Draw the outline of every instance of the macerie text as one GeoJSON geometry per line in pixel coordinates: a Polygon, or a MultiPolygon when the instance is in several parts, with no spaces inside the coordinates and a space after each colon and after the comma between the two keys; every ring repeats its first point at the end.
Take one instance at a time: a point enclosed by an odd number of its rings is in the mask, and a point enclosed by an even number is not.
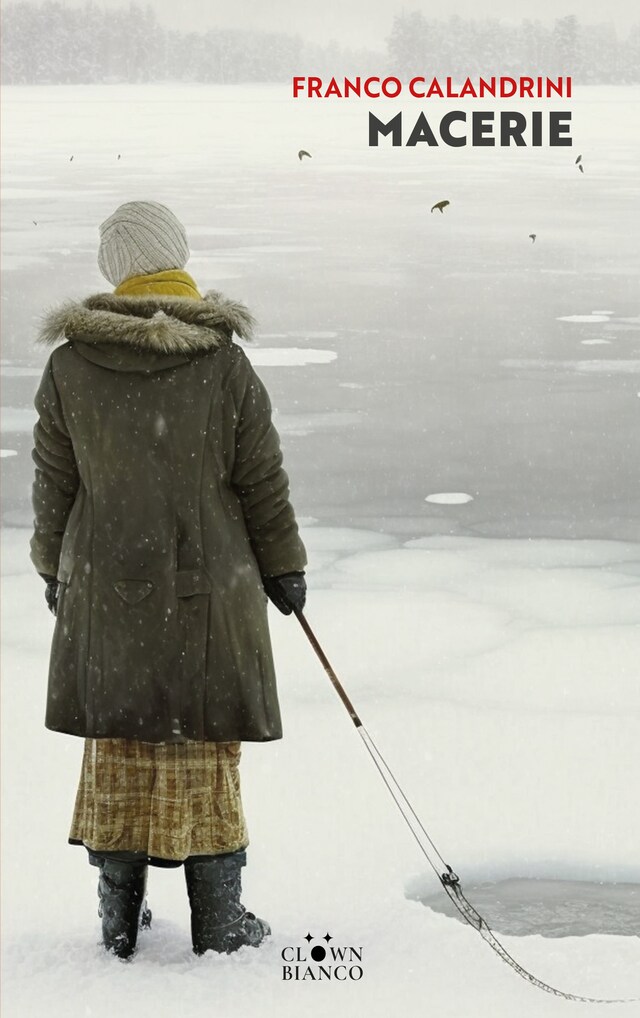
{"type": "Polygon", "coordinates": [[[571,113],[552,111],[545,113],[536,110],[528,115],[517,111],[475,111],[469,114],[460,110],[453,110],[443,116],[434,126],[423,112],[416,118],[404,142],[403,116],[401,111],[385,123],[369,111],[369,146],[379,146],[379,137],[390,138],[392,146],[415,146],[421,143],[431,146],[445,145],[453,147],[463,147],[469,144],[475,147],[503,146],[572,146],[570,131],[571,113]]]}

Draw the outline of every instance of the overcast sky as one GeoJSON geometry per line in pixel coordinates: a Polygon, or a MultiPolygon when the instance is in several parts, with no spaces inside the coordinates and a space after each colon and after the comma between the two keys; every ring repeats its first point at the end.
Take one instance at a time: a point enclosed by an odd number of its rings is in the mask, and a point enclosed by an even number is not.
{"type": "MultiPolygon", "coordinates": [[[[620,32],[625,34],[630,24],[640,20],[635,0],[496,0],[447,0],[445,7],[417,0],[297,0],[181,0],[149,0],[161,23],[186,30],[219,26],[284,31],[325,43],[332,38],[347,45],[382,47],[391,26],[394,14],[402,10],[422,10],[426,16],[444,16],[455,13],[465,17],[495,16],[507,20],[519,22],[525,17],[549,21],[565,14],[576,13],[582,21],[593,22],[612,21],[620,32]]],[[[127,0],[98,0],[99,5],[107,8],[124,6],[127,0]]]]}

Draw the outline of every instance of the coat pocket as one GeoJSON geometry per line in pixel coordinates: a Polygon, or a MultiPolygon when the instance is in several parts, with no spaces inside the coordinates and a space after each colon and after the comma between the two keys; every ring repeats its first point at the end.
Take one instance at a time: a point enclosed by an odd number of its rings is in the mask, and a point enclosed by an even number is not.
{"type": "Polygon", "coordinates": [[[128,604],[134,604],[138,603],[151,593],[154,588],[154,584],[150,580],[134,579],[121,579],[113,583],[114,588],[120,597],[128,604]]]}

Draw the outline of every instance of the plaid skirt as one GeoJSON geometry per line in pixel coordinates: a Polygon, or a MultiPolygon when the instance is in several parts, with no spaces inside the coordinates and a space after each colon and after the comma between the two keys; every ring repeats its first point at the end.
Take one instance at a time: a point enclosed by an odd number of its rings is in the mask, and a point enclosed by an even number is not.
{"type": "Polygon", "coordinates": [[[160,859],[182,861],[190,855],[208,855],[232,852],[247,846],[248,836],[241,801],[239,771],[241,743],[184,742],[155,744],[123,739],[86,739],[81,773],[69,838],[70,842],[98,851],[140,851],[160,859]]]}

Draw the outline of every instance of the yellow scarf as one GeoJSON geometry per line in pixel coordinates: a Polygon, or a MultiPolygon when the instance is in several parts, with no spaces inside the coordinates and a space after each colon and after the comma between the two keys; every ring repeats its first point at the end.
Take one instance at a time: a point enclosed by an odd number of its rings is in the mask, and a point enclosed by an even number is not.
{"type": "Polygon", "coordinates": [[[201,301],[202,296],[198,290],[195,281],[186,271],[178,269],[171,269],[145,275],[133,276],[123,281],[115,290],[114,294],[123,296],[164,294],[190,297],[201,301]]]}

